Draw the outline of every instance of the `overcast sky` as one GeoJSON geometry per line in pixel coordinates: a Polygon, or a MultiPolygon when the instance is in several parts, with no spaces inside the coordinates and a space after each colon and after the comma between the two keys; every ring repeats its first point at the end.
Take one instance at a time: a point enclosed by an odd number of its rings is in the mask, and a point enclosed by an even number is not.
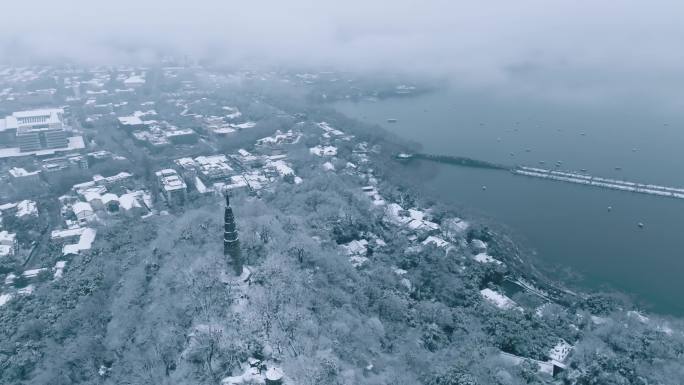
{"type": "Polygon", "coordinates": [[[197,58],[215,58],[230,64],[333,65],[341,69],[414,71],[434,75],[448,75],[457,81],[480,86],[507,86],[535,92],[545,91],[554,96],[589,98],[651,94],[655,97],[680,98],[684,64],[684,1],[638,0],[475,0],[471,1],[445,0],[349,0],[339,1],[307,0],[261,0],[240,1],[218,0],[8,0],[3,2],[0,26],[0,61],[24,62],[37,59],[71,60],[86,63],[120,63],[149,59],[159,48],[189,54],[197,58]]]}

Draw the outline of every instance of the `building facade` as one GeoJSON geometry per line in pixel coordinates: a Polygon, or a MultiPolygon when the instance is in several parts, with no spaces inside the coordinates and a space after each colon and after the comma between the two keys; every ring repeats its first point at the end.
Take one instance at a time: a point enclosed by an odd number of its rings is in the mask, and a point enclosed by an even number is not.
{"type": "Polygon", "coordinates": [[[67,134],[64,128],[63,119],[64,110],[60,109],[45,109],[43,110],[36,110],[16,112],[2,120],[0,127],[5,134],[14,134],[15,137],[14,144],[18,146],[21,152],[25,152],[68,147],[68,139],[67,134]]]}
{"type": "Polygon", "coordinates": [[[178,205],[182,205],[185,201],[187,193],[187,185],[175,169],[164,169],[156,172],[157,179],[162,193],[167,202],[171,206],[178,205]]]}

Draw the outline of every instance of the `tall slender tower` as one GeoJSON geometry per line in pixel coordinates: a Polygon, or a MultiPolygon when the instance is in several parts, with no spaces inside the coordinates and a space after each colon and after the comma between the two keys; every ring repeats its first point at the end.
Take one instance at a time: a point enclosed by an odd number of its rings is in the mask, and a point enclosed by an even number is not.
{"type": "Polygon", "coordinates": [[[243,271],[243,264],[237,231],[233,213],[229,200],[229,195],[225,194],[226,202],[224,217],[224,256],[228,262],[234,268],[235,275],[240,276],[243,271]]]}

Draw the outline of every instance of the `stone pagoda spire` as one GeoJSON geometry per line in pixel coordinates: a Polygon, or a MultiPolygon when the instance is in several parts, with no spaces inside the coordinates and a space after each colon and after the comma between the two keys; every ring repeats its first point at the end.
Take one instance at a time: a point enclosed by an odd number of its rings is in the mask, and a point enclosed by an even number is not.
{"type": "Polygon", "coordinates": [[[224,256],[226,260],[233,268],[236,276],[240,276],[243,271],[243,264],[239,242],[239,240],[232,209],[230,206],[229,195],[226,193],[225,200],[226,198],[226,203],[224,215],[224,256]]]}

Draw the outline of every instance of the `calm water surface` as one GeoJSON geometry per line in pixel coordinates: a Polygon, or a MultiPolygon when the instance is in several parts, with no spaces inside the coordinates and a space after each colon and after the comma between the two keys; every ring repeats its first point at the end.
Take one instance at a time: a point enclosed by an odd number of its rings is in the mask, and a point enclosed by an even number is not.
{"type": "MultiPolygon", "coordinates": [[[[437,176],[425,187],[451,202],[462,205],[511,229],[514,237],[537,252],[537,257],[550,266],[565,266],[582,275],[581,284],[596,288],[607,287],[627,292],[649,310],[682,316],[684,311],[684,201],[528,178],[504,172],[439,165],[437,176]],[[644,229],[638,229],[637,222],[645,223],[644,229]]],[[[378,124],[399,135],[422,144],[424,152],[465,156],[508,164],[519,164],[548,167],[561,160],[563,169],[575,170],[586,169],[591,175],[684,187],[684,120],[680,117],[646,112],[638,108],[619,106],[608,107],[564,106],[448,90],[410,98],[336,103],[337,110],[363,121],[378,124]],[[398,118],[398,123],[387,123],[388,118],[398,118]]]]}

